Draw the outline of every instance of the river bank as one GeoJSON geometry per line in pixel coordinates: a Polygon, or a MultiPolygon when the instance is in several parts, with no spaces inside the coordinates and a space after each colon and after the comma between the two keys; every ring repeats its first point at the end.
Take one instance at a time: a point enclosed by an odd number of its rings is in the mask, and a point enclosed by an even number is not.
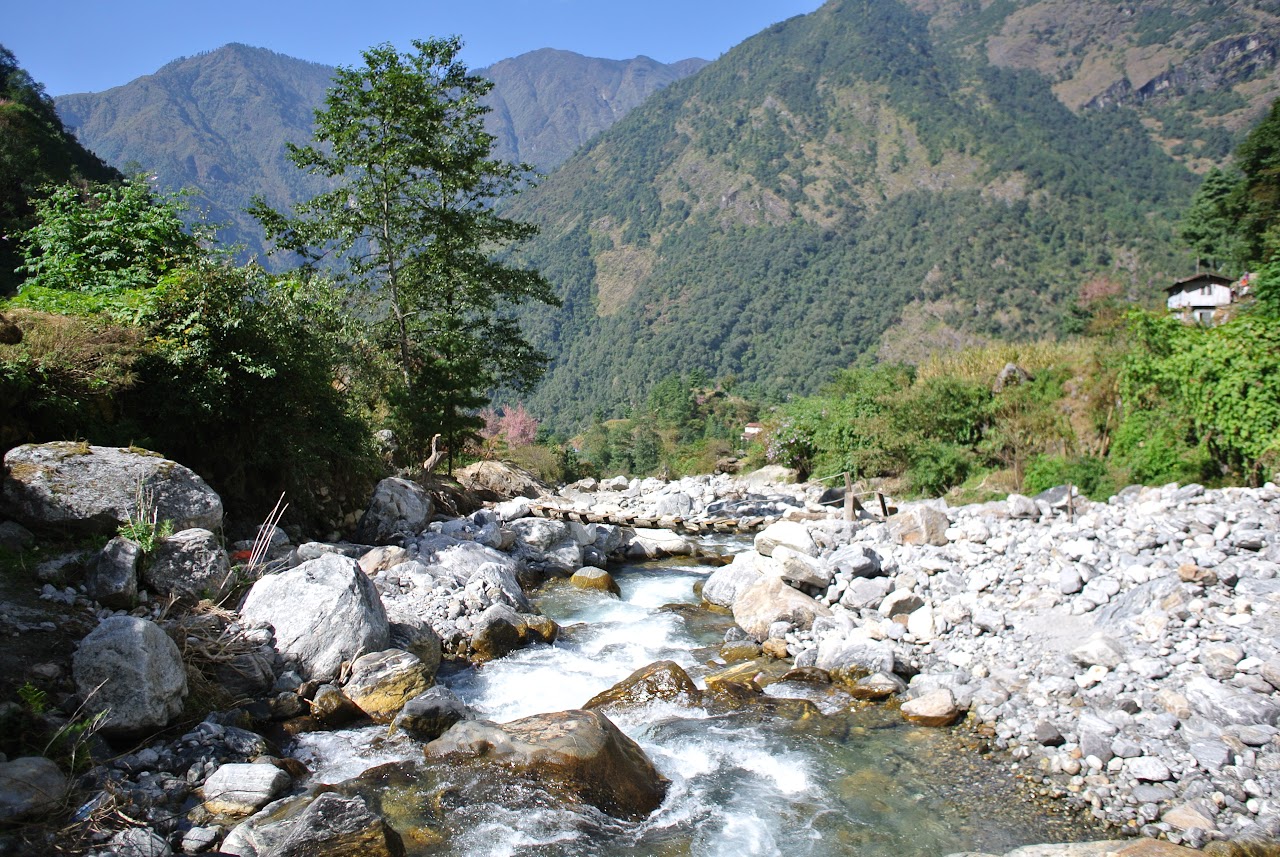
{"type": "MultiPolygon", "coordinates": [[[[554,642],[563,630],[528,597],[546,581],[581,573],[587,586],[606,585],[607,575],[583,572],[625,557],[699,554],[698,544],[674,534],[527,517],[530,501],[691,517],[763,516],[773,521],[745,550],[707,576],[701,597],[733,613],[720,655],[726,675],[695,668],[696,692],[718,705],[768,702],[768,682],[792,667],[835,692],[866,699],[892,697],[891,716],[944,725],[964,718],[1008,769],[1063,805],[1084,806],[1123,833],[1200,847],[1215,841],[1273,839],[1280,830],[1276,684],[1280,677],[1274,602],[1280,597],[1280,492],[1274,487],[1207,491],[1199,486],[1130,489],[1103,505],[1058,494],[950,509],[936,503],[907,506],[891,519],[840,520],[821,504],[823,489],[704,477],[672,483],[618,480],[563,488],[557,498],[520,498],[463,517],[437,516],[431,494],[408,480],[386,480],[374,496],[359,529],[382,545],[305,542],[277,529],[264,529],[258,566],[233,566],[197,526],[161,543],[183,561],[116,563],[119,547],[91,556],[49,558],[35,570],[45,600],[104,628],[180,641],[183,654],[156,639],[145,655],[199,672],[233,702],[175,738],[153,737],[119,757],[105,747],[78,788],[93,794],[80,811],[145,821],[89,843],[105,854],[131,836],[196,853],[214,846],[259,853],[228,834],[240,816],[283,801],[308,813],[316,798],[306,769],[278,754],[290,736],[339,728],[365,716],[386,723],[437,680],[442,659],[497,668],[554,642]],[[198,611],[175,619],[163,599],[231,567],[252,584],[237,613],[198,611]],[[237,775],[258,784],[231,812],[220,796],[243,786],[237,775]],[[224,659],[193,666],[190,655],[215,640],[224,659]]],[[[174,719],[191,689],[147,675],[130,687],[126,698],[155,702],[133,722],[110,724],[117,746],[174,719]]],[[[85,690],[88,667],[28,664],[49,677],[50,695],[67,714],[98,689],[85,690]]],[[[399,837],[361,802],[366,822],[391,844],[399,837]]],[[[99,451],[58,450],[81,467],[99,451]]],[[[463,712],[420,739],[427,746],[467,713],[463,712]]],[[[87,662],[96,645],[87,637],[75,658],[87,662]]]]}

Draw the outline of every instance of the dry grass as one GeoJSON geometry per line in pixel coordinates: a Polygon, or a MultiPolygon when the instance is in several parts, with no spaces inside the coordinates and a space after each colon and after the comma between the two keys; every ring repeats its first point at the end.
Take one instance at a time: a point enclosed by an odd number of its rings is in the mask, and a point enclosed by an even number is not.
{"type": "Polygon", "coordinates": [[[1006,364],[1013,363],[1033,374],[1046,369],[1064,366],[1075,367],[1087,364],[1092,354],[1092,347],[1086,343],[1078,341],[1062,342],[1037,342],[1016,344],[1004,343],[977,347],[950,354],[935,354],[919,366],[917,378],[922,381],[937,377],[949,377],[982,384],[991,384],[1006,364]]]}
{"type": "Polygon", "coordinates": [[[18,344],[0,345],[0,361],[26,361],[43,373],[77,389],[92,390],[107,388],[125,389],[137,381],[133,366],[144,350],[142,334],[139,329],[113,324],[99,318],[57,315],[25,309],[6,310],[8,318],[22,330],[22,339],[18,344]]]}

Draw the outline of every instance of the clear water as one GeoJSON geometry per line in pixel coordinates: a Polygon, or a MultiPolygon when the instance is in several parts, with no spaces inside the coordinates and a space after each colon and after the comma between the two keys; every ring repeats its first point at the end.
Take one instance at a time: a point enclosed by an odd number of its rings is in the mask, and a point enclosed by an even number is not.
{"type": "MultiPolygon", "coordinates": [[[[409,853],[427,855],[689,855],[693,857],[747,857],[751,855],[943,855],[963,851],[1003,852],[1027,843],[1104,838],[1105,834],[1031,804],[1005,768],[970,750],[953,732],[909,727],[891,707],[850,708],[848,697],[809,685],[771,685],[771,696],[810,698],[824,715],[796,722],[758,709],[713,715],[699,707],[662,702],[614,716],[615,723],[642,746],[671,785],[662,807],[640,823],[623,822],[594,811],[572,812],[538,793],[500,783],[453,780],[448,772],[386,767],[370,771],[354,788],[373,802],[404,836],[409,853]]],[[[617,573],[622,599],[554,584],[539,598],[540,609],[567,629],[562,640],[440,679],[485,718],[503,722],[537,713],[573,709],[641,667],[662,659],[674,660],[698,678],[731,620],[701,611],[660,609],[671,604],[695,604],[694,584],[712,571],[695,565],[648,564],[617,573]]],[[[318,781],[336,783],[388,761],[420,759],[420,748],[409,739],[386,739],[383,727],[303,736],[295,753],[312,767],[318,781]]]]}

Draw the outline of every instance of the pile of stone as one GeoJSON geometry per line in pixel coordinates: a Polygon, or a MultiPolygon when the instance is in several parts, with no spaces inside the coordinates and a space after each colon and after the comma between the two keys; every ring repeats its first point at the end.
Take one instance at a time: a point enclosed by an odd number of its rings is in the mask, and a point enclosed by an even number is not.
{"type": "Polygon", "coordinates": [[[782,522],[758,534],[754,548],[708,579],[703,598],[730,608],[744,632],[791,654],[797,665],[823,668],[864,699],[900,692],[904,713],[922,722],[951,722],[966,713],[999,747],[1010,750],[1019,770],[1043,781],[1044,789],[1091,806],[1095,815],[1132,832],[1198,846],[1215,839],[1270,838],[1280,833],[1280,488],[1206,490],[1198,485],[1127,489],[1106,503],[1094,503],[1060,489],[1037,497],[949,509],[937,502],[913,506],[884,523],[782,522]]]}
{"type": "Polygon", "coordinates": [[[818,503],[824,492],[819,486],[787,484],[795,479],[795,473],[778,467],[739,478],[723,474],[691,476],[671,482],[651,477],[643,479],[616,477],[602,480],[584,479],[561,488],[555,495],[543,495],[537,501],[569,511],[614,517],[677,518],[693,522],[732,519],[778,518],[801,511],[822,514],[828,509],[818,503]]]}

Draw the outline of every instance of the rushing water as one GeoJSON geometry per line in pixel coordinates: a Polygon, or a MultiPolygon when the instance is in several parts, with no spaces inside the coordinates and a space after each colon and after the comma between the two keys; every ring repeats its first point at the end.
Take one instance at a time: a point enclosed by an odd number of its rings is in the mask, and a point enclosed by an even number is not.
{"type": "MultiPolygon", "coordinates": [[[[809,698],[825,716],[798,721],[751,709],[713,716],[700,707],[661,702],[613,716],[615,723],[642,746],[671,785],[664,804],[644,822],[622,822],[593,811],[573,812],[536,794],[515,794],[494,784],[482,794],[452,795],[447,784],[389,769],[361,788],[405,835],[410,854],[492,855],[695,855],[701,857],[764,855],[937,855],[976,850],[1000,853],[1026,843],[1100,838],[1102,834],[1028,803],[1006,769],[966,748],[951,732],[908,726],[894,709],[878,706],[855,710],[846,696],[824,688],[788,683],[769,686],[771,696],[809,698]]],[[[537,599],[541,610],[566,628],[559,643],[524,650],[479,668],[440,677],[483,718],[503,722],[538,713],[573,709],[641,667],[663,658],[678,662],[696,678],[704,673],[731,620],[705,611],[666,607],[697,604],[693,586],[712,570],[696,565],[646,564],[617,572],[622,598],[554,584],[537,599]]],[[[304,735],[294,752],[311,766],[319,782],[340,782],[380,763],[421,758],[419,747],[407,738],[385,739],[385,727],[304,735]]]]}

